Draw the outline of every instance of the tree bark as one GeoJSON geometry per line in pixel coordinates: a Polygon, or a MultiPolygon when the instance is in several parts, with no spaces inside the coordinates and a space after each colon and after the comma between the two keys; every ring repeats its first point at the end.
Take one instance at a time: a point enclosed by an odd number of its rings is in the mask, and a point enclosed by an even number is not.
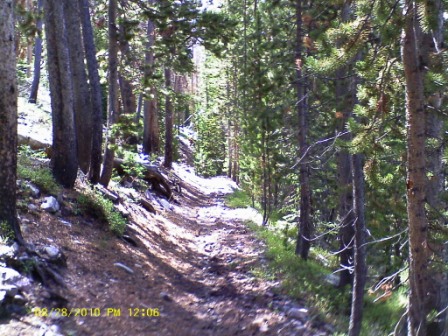
{"type": "Polygon", "coordinates": [[[366,252],[365,242],[366,240],[366,230],[364,200],[364,179],[362,158],[362,154],[353,154],[351,161],[351,166],[353,174],[353,206],[355,215],[354,226],[354,277],[352,295],[352,303],[348,336],[357,336],[361,333],[363,310],[363,303],[364,291],[367,275],[366,252]]]}
{"type": "MultiPolygon", "coordinates": [[[[36,104],[37,100],[38,91],[40,80],[41,67],[42,51],[42,39],[41,35],[42,29],[42,20],[39,16],[39,18],[36,23],[36,29],[39,30],[35,40],[34,53],[34,64],[33,79],[30,91],[30,94],[28,102],[36,104]]],[[[40,16],[42,13],[43,0],[38,0],[37,5],[37,10],[40,16]]]]}
{"type": "MultiPolygon", "coordinates": [[[[153,49],[155,41],[155,24],[150,20],[148,20],[147,31],[147,42],[145,56],[145,68],[144,75],[150,87],[150,97],[145,99],[144,106],[144,116],[143,151],[147,154],[158,153],[160,150],[160,130],[158,118],[157,97],[157,91],[152,83],[152,79],[154,70],[154,53],[153,49]]],[[[155,0],[149,0],[149,5],[154,4],[155,0]]]]}
{"type": "Polygon", "coordinates": [[[13,2],[12,0],[0,1],[0,11],[1,15],[0,24],[0,53],[2,56],[2,62],[0,62],[0,139],[0,171],[0,235],[12,238],[21,244],[24,243],[17,217],[16,204],[17,151],[17,97],[18,93],[16,73],[16,56],[15,52],[13,2]],[[2,225],[6,223],[7,226],[2,225]]]}
{"type": "MultiPolygon", "coordinates": [[[[340,264],[342,269],[339,273],[339,288],[353,284],[353,260],[354,256],[353,247],[355,231],[354,226],[355,218],[353,206],[353,194],[351,160],[351,156],[348,150],[342,148],[337,154],[337,174],[339,198],[338,199],[338,219],[340,227],[339,231],[340,247],[340,264]]],[[[336,72],[335,94],[338,102],[337,107],[338,116],[336,122],[336,130],[337,134],[342,134],[347,131],[347,121],[351,116],[355,104],[356,94],[356,86],[353,78],[345,78],[349,70],[350,66],[344,66],[336,72]]],[[[347,22],[350,18],[351,4],[346,2],[342,7],[341,18],[342,22],[347,22]]],[[[351,141],[351,134],[348,133],[340,136],[342,140],[351,141]]]]}
{"type": "Polygon", "coordinates": [[[44,11],[45,29],[47,40],[47,57],[52,113],[52,117],[53,137],[51,165],[55,179],[65,187],[73,187],[77,176],[77,171],[78,165],[76,147],[76,137],[74,120],[73,101],[73,90],[72,85],[66,28],[64,21],[64,12],[63,8],[64,2],[69,0],[60,1],[56,0],[44,0],[44,11]]]}
{"type": "Polygon", "coordinates": [[[165,79],[165,88],[167,92],[165,99],[165,145],[164,166],[169,169],[173,168],[172,167],[173,157],[173,107],[171,99],[172,84],[171,73],[171,69],[167,66],[164,71],[165,79]]]}
{"type": "Polygon", "coordinates": [[[79,11],[78,1],[64,1],[64,8],[65,20],[67,28],[67,36],[73,86],[75,125],[77,137],[77,154],[79,167],[84,173],[88,173],[90,166],[92,143],[92,108],[86,71],[84,63],[85,57],[81,33],[80,10],[79,11]]]}
{"type": "Polygon", "coordinates": [[[409,283],[410,287],[408,309],[408,336],[425,336],[427,332],[427,322],[426,317],[428,312],[427,307],[428,299],[427,295],[428,281],[428,223],[425,210],[426,188],[425,117],[423,74],[423,66],[420,62],[421,58],[419,44],[421,34],[415,0],[407,0],[405,4],[405,25],[402,40],[402,57],[405,75],[406,90],[407,152],[407,204],[409,239],[409,283]]]}
{"type": "Polygon", "coordinates": [[[79,4],[81,15],[82,30],[83,36],[83,40],[86,57],[92,107],[92,141],[89,177],[91,183],[95,184],[99,182],[101,167],[102,149],[103,131],[102,127],[103,125],[103,109],[101,89],[100,79],[98,69],[98,62],[96,56],[96,50],[93,33],[92,25],[90,20],[89,5],[88,0],[79,0],[79,4]]]}
{"type": "MultiPolygon", "coordinates": [[[[441,196],[444,189],[444,170],[443,155],[445,151],[444,132],[444,122],[441,109],[443,104],[444,94],[442,90],[426,94],[425,101],[427,105],[425,131],[427,139],[426,156],[426,170],[429,176],[426,188],[426,200],[429,206],[429,220],[437,225],[441,227],[445,226],[445,220],[441,214],[446,210],[446,202],[441,196]]],[[[430,18],[434,23],[430,32],[423,34],[420,48],[422,56],[422,62],[428,66],[428,68],[435,72],[439,72],[443,71],[437,63],[441,62],[444,39],[443,33],[444,25],[444,20],[443,16],[444,10],[442,0],[432,0],[427,2],[431,9],[432,18],[430,18]]],[[[437,324],[438,333],[442,335],[444,331],[448,336],[448,313],[445,308],[448,306],[448,271],[436,271],[436,275],[431,282],[432,287],[427,289],[430,297],[430,305],[429,310],[433,309],[442,312],[437,324]]],[[[440,258],[442,262],[448,258],[446,246],[441,247],[441,255],[437,257],[440,258]]]]}
{"type": "MultiPolygon", "coordinates": [[[[111,128],[118,120],[119,109],[118,102],[118,35],[116,23],[117,13],[117,0],[109,0],[108,16],[109,18],[109,67],[108,83],[109,87],[108,110],[108,127],[109,133],[111,132],[111,128]]],[[[112,176],[114,156],[115,135],[109,134],[106,143],[106,149],[103,164],[103,170],[101,175],[100,182],[106,188],[112,176]]]]}
{"type": "Polygon", "coordinates": [[[307,138],[308,127],[307,122],[308,109],[307,102],[307,84],[302,68],[304,59],[303,48],[302,5],[302,0],[296,0],[296,47],[295,54],[296,78],[297,94],[296,92],[297,101],[296,105],[299,122],[299,135],[298,139],[299,145],[299,157],[301,161],[299,165],[300,195],[300,208],[299,229],[295,253],[305,260],[308,258],[309,251],[311,246],[310,241],[313,229],[313,225],[311,217],[311,194],[309,174],[309,166],[306,153],[308,149],[307,138]]]}

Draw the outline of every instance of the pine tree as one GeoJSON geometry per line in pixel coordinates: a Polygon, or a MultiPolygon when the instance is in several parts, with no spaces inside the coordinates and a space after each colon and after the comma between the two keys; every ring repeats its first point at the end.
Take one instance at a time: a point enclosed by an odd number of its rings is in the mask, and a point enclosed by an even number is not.
{"type": "Polygon", "coordinates": [[[0,79],[0,152],[2,156],[0,163],[0,236],[14,239],[20,243],[24,243],[17,217],[16,206],[16,191],[17,161],[17,97],[18,93],[16,73],[16,63],[14,31],[13,1],[8,0],[4,0],[0,2],[0,11],[1,15],[0,24],[0,51],[2,55],[2,61],[0,64],[0,71],[2,75],[0,79]]]}

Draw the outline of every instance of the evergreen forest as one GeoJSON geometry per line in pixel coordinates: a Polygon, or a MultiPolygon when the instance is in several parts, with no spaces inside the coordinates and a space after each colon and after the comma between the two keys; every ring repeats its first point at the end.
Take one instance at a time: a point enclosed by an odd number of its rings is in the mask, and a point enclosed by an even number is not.
{"type": "Polygon", "coordinates": [[[444,89],[448,84],[448,57],[445,27],[448,23],[448,0],[0,0],[0,243],[0,290],[0,335],[27,335],[11,322],[25,316],[51,319],[43,311],[63,314],[43,335],[367,335],[448,336],[448,122],[448,101],[444,89]],[[135,318],[108,325],[104,316],[92,318],[95,308],[106,313],[108,295],[117,296],[117,302],[132,301],[121,311],[135,318]],[[33,291],[7,281],[7,268],[31,281],[33,291]],[[35,129],[23,136],[21,126],[33,123],[42,129],[43,139],[35,129]],[[89,297],[99,279],[108,283],[89,297]],[[250,293],[240,284],[255,281],[250,293]],[[81,320],[83,308],[91,319],[81,320]],[[152,303],[140,308],[143,298],[152,303]]]}

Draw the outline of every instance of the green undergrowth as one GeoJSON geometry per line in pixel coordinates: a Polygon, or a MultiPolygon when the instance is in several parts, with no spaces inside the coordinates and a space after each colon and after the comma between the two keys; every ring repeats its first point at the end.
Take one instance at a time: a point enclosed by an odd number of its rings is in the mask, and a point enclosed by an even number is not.
{"type": "MultiPolygon", "coordinates": [[[[331,254],[325,255],[325,251],[318,248],[310,250],[310,260],[304,261],[295,255],[293,243],[286,242],[281,231],[276,231],[272,228],[261,227],[253,223],[247,224],[267,245],[266,255],[269,261],[267,268],[255,270],[255,274],[264,278],[282,280],[282,292],[299,300],[305,300],[308,307],[312,307],[310,311],[312,317],[318,318],[334,325],[340,333],[337,335],[343,335],[348,328],[351,301],[350,288],[339,289],[330,284],[326,279],[335,269],[326,265],[334,265],[331,254]]],[[[377,295],[371,297],[366,294],[365,299],[362,336],[380,336],[389,334],[394,328],[404,311],[406,300],[406,288],[403,288],[395,292],[386,300],[382,302],[374,302],[377,295]]]]}
{"type": "MultiPolygon", "coordinates": [[[[261,239],[267,244],[266,255],[269,264],[253,270],[254,275],[270,280],[280,279],[282,283],[281,292],[301,301],[305,301],[307,306],[310,307],[311,318],[318,318],[334,325],[338,333],[334,335],[345,335],[348,329],[351,301],[351,287],[337,288],[327,280],[332,273],[340,267],[338,257],[333,253],[316,245],[311,248],[308,262],[295,255],[295,245],[297,234],[296,216],[283,216],[280,221],[271,217],[270,224],[265,227],[261,227],[252,222],[248,222],[247,226],[261,239]]],[[[391,334],[405,310],[407,288],[403,286],[398,290],[394,291],[386,300],[375,300],[381,295],[381,291],[369,294],[367,287],[364,299],[364,310],[362,336],[381,336],[391,334]]],[[[251,199],[244,191],[238,190],[226,197],[226,205],[230,207],[246,207],[250,205],[251,199]]],[[[373,286],[375,279],[371,279],[367,286],[373,286]]]]}
{"type": "Polygon", "coordinates": [[[107,199],[99,192],[93,189],[89,188],[84,188],[81,192],[77,198],[78,209],[81,213],[88,214],[103,221],[107,222],[112,232],[119,236],[122,236],[125,230],[127,222],[125,218],[117,211],[116,211],[113,203],[111,200],[107,199]]]}
{"type": "Polygon", "coordinates": [[[251,205],[251,201],[250,197],[245,191],[238,189],[233,192],[233,193],[226,195],[225,199],[225,203],[227,207],[232,208],[242,208],[247,207],[251,205]]]}
{"type": "Polygon", "coordinates": [[[29,146],[21,146],[19,151],[18,158],[17,174],[19,179],[21,179],[29,181],[36,185],[42,192],[54,195],[57,195],[61,191],[61,187],[55,180],[48,165],[40,161],[46,157],[46,154],[42,151],[35,151],[29,148],[29,146]]]}

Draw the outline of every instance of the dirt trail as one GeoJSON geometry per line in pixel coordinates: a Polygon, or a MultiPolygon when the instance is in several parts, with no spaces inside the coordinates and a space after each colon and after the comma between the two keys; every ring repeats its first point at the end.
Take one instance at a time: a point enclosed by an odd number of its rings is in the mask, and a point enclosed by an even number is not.
{"type": "MultiPolygon", "coordinates": [[[[21,218],[27,223],[24,230],[25,238],[37,245],[57,245],[67,257],[67,269],[63,273],[67,286],[54,291],[68,300],[57,304],[68,310],[52,309],[53,291],[36,287],[30,308],[35,308],[29,315],[0,324],[0,335],[118,335],[123,336],[156,335],[168,336],[245,335],[326,335],[331,333],[314,329],[307,311],[284,296],[276,294],[277,282],[257,279],[250,271],[263,263],[263,246],[243,224],[246,219],[257,220],[257,214],[251,209],[227,209],[224,204],[224,197],[234,186],[225,178],[202,179],[176,165],[175,173],[181,182],[182,194],[176,196],[180,204],[173,204],[172,210],[159,211],[158,215],[152,215],[133,202],[124,203],[126,210],[130,213],[128,233],[137,244],[137,247],[106,232],[103,225],[94,220],[72,215],[60,218],[44,213],[34,216],[27,214],[21,218]],[[43,311],[36,308],[48,308],[48,317],[35,317],[43,311]]],[[[121,188],[120,193],[132,195],[133,190],[121,188]]],[[[66,199],[73,197],[67,192],[66,199]]]]}

